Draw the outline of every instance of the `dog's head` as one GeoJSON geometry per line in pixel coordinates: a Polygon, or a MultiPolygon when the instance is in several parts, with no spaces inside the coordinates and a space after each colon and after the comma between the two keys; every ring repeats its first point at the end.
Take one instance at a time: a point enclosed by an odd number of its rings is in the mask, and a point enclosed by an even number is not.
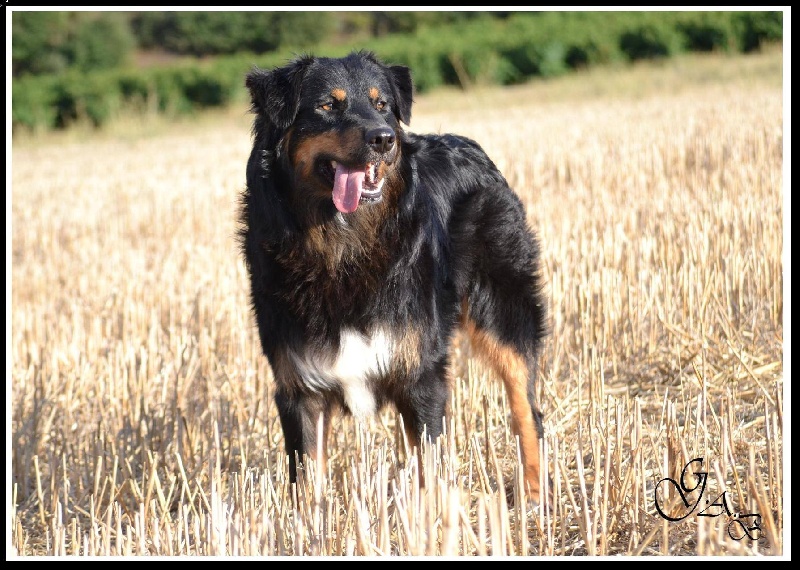
{"type": "Polygon", "coordinates": [[[246,82],[252,101],[252,110],[257,114],[256,125],[275,134],[276,150],[284,155],[292,174],[295,189],[303,193],[306,200],[325,199],[329,205],[331,199],[337,210],[343,213],[353,213],[359,206],[380,201],[386,180],[397,166],[403,133],[400,123],[409,124],[412,104],[412,82],[408,67],[385,65],[369,52],[356,52],[339,59],[304,56],[285,66],[268,71],[255,69],[247,75],[246,82]]]}

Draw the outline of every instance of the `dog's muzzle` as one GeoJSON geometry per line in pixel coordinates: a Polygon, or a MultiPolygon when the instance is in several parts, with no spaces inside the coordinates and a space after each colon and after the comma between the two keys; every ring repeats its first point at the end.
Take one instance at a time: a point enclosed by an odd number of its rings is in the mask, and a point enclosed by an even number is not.
{"type": "Polygon", "coordinates": [[[341,213],[353,213],[361,203],[374,203],[380,201],[382,197],[382,189],[385,182],[386,158],[393,156],[396,149],[396,133],[390,128],[384,126],[365,131],[365,142],[376,160],[368,162],[364,167],[349,168],[336,161],[331,162],[334,172],[332,195],[334,204],[341,213]]]}

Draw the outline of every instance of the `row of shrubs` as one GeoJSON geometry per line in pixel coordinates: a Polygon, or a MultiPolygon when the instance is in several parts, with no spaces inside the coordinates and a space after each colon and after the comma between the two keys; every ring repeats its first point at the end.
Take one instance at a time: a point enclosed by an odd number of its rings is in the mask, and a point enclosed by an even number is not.
{"type": "Polygon", "coordinates": [[[72,68],[85,72],[120,67],[133,60],[137,50],[147,50],[168,56],[192,56],[196,57],[230,55],[244,51],[264,53],[290,48],[303,49],[335,41],[365,40],[393,33],[412,33],[423,27],[436,27],[476,18],[507,18],[512,12],[390,11],[335,11],[326,13],[321,18],[319,12],[275,10],[231,11],[224,10],[186,11],[70,11],[14,10],[11,14],[12,48],[11,52],[12,78],[62,72],[72,68]]]}
{"type": "MultiPolygon", "coordinates": [[[[410,65],[418,93],[444,85],[513,84],[538,76],[553,76],[586,66],[671,56],[688,51],[708,51],[749,52],[765,43],[782,41],[782,12],[755,12],[564,12],[516,13],[505,19],[477,18],[440,29],[422,29],[410,35],[392,35],[371,41],[369,46],[342,46],[314,49],[314,53],[336,56],[355,48],[367,47],[389,62],[410,65]]],[[[242,78],[255,65],[266,68],[285,63],[293,54],[277,53],[263,55],[243,54],[206,61],[186,61],[166,67],[114,70],[89,73],[70,72],[58,75],[22,78],[12,81],[12,129],[46,130],[64,128],[81,119],[100,127],[121,111],[181,114],[203,108],[242,103],[247,99],[242,78]]]]}

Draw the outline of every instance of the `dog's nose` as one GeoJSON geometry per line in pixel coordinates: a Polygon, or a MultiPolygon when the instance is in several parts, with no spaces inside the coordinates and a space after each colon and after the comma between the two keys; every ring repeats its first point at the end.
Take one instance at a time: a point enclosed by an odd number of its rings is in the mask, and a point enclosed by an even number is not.
{"type": "Polygon", "coordinates": [[[367,144],[376,152],[385,153],[391,149],[395,142],[395,134],[393,130],[387,127],[380,127],[367,131],[365,136],[367,144]]]}

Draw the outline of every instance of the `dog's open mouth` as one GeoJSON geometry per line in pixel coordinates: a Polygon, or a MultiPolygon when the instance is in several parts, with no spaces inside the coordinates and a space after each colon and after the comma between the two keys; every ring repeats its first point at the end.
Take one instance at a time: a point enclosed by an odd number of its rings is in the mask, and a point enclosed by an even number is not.
{"type": "Polygon", "coordinates": [[[382,188],[386,178],[378,178],[378,163],[368,163],[364,168],[348,168],[334,160],[330,162],[333,169],[333,184],[332,195],[335,206],[341,213],[353,213],[361,203],[372,203],[380,201],[382,196],[382,188]]]}

